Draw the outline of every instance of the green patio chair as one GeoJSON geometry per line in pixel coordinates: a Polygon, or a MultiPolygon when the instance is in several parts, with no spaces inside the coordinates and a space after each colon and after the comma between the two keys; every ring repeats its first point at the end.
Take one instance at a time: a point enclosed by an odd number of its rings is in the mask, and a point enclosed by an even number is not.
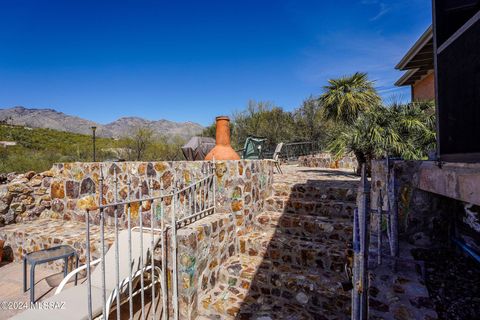
{"type": "Polygon", "coordinates": [[[250,136],[246,139],[244,147],[242,150],[242,159],[261,159],[263,158],[263,154],[264,144],[267,139],[263,138],[250,136]]]}

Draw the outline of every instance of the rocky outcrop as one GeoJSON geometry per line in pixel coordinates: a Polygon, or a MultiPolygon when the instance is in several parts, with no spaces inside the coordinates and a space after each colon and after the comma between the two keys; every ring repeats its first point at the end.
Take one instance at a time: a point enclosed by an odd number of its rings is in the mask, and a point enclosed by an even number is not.
{"type": "Polygon", "coordinates": [[[36,173],[32,171],[22,174],[10,173],[6,175],[2,185],[0,183],[0,227],[9,224],[34,219],[40,216],[46,210],[51,209],[51,200],[49,187],[51,182],[51,172],[48,171],[40,173],[36,173]]]}

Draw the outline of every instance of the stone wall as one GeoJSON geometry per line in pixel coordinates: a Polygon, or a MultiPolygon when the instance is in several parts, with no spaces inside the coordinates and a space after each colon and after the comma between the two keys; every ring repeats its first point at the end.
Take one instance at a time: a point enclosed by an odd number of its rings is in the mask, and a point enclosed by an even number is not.
{"type": "MultiPolygon", "coordinates": [[[[434,204],[432,196],[426,192],[416,188],[418,181],[418,169],[420,165],[421,161],[400,161],[390,160],[390,169],[394,179],[390,178],[390,183],[395,183],[394,191],[395,195],[390,194],[390,203],[393,208],[394,199],[397,199],[397,204],[399,220],[399,234],[408,236],[425,229],[432,224],[432,211],[434,208],[434,204]]],[[[383,209],[387,210],[387,194],[386,190],[387,170],[385,160],[372,160],[371,185],[371,208],[377,209],[378,197],[381,190],[383,209]]]]}
{"type": "Polygon", "coordinates": [[[178,237],[178,278],[180,319],[195,319],[199,308],[199,297],[201,293],[211,289],[215,286],[220,279],[222,263],[232,256],[239,252],[238,235],[243,229],[236,224],[233,213],[218,213],[199,221],[183,229],[179,230],[178,237]]]}
{"type": "Polygon", "coordinates": [[[358,166],[355,156],[351,154],[345,156],[340,159],[336,160],[330,153],[319,153],[319,154],[304,156],[299,157],[299,161],[300,165],[307,167],[318,167],[336,169],[344,169],[355,170],[358,166]]]}
{"type": "MultiPolygon", "coordinates": [[[[210,162],[182,162],[79,163],[56,164],[48,172],[40,174],[31,173],[17,176],[1,189],[6,191],[2,197],[13,197],[7,205],[9,211],[16,208],[15,204],[30,197],[33,204],[48,200],[51,203],[38,214],[19,213],[10,223],[19,222],[15,225],[3,227],[0,232],[10,245],[16,243],[15,251],[19,257],[24,253],[44,248],[44,238],[57,239],[55,245],[66,242],[78,249],[83,262],[84,254],[84,206],[97,205],[100,179],[103,170],[104,182],[103,193],[106,204],[114,201],[114,174],[116,170],[119,182],[117,187],[120,200],[128,198],[128,188],[127,181],[131,180],[130,197],[141,198],[160,191],[160,187],[164,186],[164,193],[169,193],[177,181],[180,188],[204,177],[210,162]],[[19,237],[20,233],[27,235],[36,230],[34,240],[29,242],[28,237],[19,237]],[[38,221],[23,224],[20,222],[29,219],[38,221]],[[54,219],[54,223],[38,217],[54,219]],[[75,237],[71,235],[74,230],[75,237]]],[[[247,233],[251,229],[258,214],[262,213],[267,198],[272,194],[273,174],[273,163],[267,160],[216,161],[216,212],[178,230],[177,236],[178,250],[178,279],[180,314],[182,319],[194,319],[197,314],[200,293],[214,287],[219,281],[221,266],[228,258],[239,252],[239,236],[247,233]]],[[[94,247],[98,247],[98,226],[92,226],[94,247]]],[[[107,243],[111,244],[113,240],[112,228],[107,226],[107,243]]],[[[171,259],[167,259],[170,274],[168,283],[170,295],[171,291],[171,259]]],[[[171,233],[168,231],[169,258],[172,251],[171,233]]],[[[112,212],[108,212],[107,224],[113,224],[112,212]]],[[[160,253],[158,250],[154,256],[161,265],[160,253]]],[[[30,207],[26,211],[34,210],[35,206],[30,207]]],[[[98,215],[93,218],[98,222],[98,215]]]]}
{"type": "MultiPolygon", "coordinates": [[[[125,200],[128,196],[128,182],[130,182],[130,198],[139,199],[149,195],[168,194],[178,180],[178,188],[187,185],[204,177],[209,166],[209,162],[174,161],[176,162],[134,162],[108,163],[73,163],[55,164],[51,170],[38,174],[34,172],[13,176],[7,184],[0,186],[0,225],[42,218],[60,219],[85,222],[85,208],[95,206],[99,200],[99,184],[102,171],[104,178],[104,205],[115,201],[114,172],[118,175],[118,200],[125,200]]],[[[270,161],[261,161],[244,160],[240,161],[225,161],[216,163],[217,191],[217,212],[236,212],[237,224],[244,224],[245,220],[252,220],[252,213],[261,209],[263,205],[262,199],[266,198],[269,193],[273,178],[273,170],[270,161]]],[[[113,224],[113,208],[107,210],[107,224],[113,224]]],[[[126,224],[123,210],[119,210],[121,225],[126,224]]],[[[99,224],[99,212],[93,212],[94,223],[99,224]]],[[[138,215],[138,207],[132,206],[132,216],[138,215]]]]}
{"type": "MultiPolygon", "coordinates": [[[[426,191],[421,189],[425,179],[433,183],[434,180],[424,176],[425,161],[391,160],[390,167],[392,174],[390,183],[395,183],[394,196],[397,202],[399,221],[399,235],[413,244],[421,246],[429,246],[446,240],[451,233],[450,227],[454,224],[454,219],[459,219],[456,224],[463,223],[470,231],[470,235],[476,229],[477,234],[466,238],[460,235],[468,243],[473,247],[480,248],[474,239],[480,237],[480,218],[478,206],[457,200],[447,196],[426,191]]],[[[379,193],[381,189],[383,209],[387,208],[386,182],[387,170],[385,160],[372,161],[371,192],[371,207],[376,210],[379,193]]],[[[437,184],[442,184],[443,179],[437,179],[437,184]]],[[[393,204],[393,195],[390,195],[390,203],[393,204]]],[[[374,220],[372,229],[377,226],[374,220]]]]}
{"type": "Polygon", "coordinates": [[[12,173],[7,176],[5,183],[0,185],[0,227],[5,225],[23,221],[36,219],[46,210],[51,210],[50,184],[53,176],[53,171],[46,171],[38,174],[32,171],[23,174],[18,174],[12,173]]]}

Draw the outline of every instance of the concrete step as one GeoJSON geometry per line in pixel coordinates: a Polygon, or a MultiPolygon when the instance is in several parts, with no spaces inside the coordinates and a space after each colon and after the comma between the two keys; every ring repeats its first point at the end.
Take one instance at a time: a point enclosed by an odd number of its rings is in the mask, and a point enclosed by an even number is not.
{"type": "Polygon", "coordinates": [[[352,240],[352,219],[334,219],[316,216],[272,211],[265,211],[254,218],[254,227],[260,230],[270,229],[274,229],[279,232],[296,236],[305,240],[312,241],[321,242],[325,240],[337,240],[350,243],[352,240]]]}
{"type": "Polygon", "coordinates": [[[344,266],[346,262],[346,253],[349,243],[336,240],[326,239],[320,242],[317,242],[293,235],[278,232],[274,229],[267,229],[260,231],[254,231],[239,237],[240,253],[245,255],[262,257],[266,261],[268,261],[275,265],[288,264],[300,268],[314,268],[339,272],[343,272],[344,266]]]}
{"type": "Polygon", "coordinates": [[[266,199],[265,206],[266,211],[270,211],[285,212],[297,214],[321,216],[326,217],[333,218],[352,219],[353,215],[353,211],[356,206],[356,202],[348,201],[325,200],[319,199],[314,200],[302,199],[294,200],[284,197],[278,197],[274,196],[266,199]]]}

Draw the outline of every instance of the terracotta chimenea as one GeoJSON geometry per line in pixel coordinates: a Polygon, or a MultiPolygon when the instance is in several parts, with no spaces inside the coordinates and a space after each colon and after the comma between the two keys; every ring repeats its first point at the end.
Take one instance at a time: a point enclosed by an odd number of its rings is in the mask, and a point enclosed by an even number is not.
{"type": "Polygon", "coordinates": [[[238,154],[234,150],[231,146],[230,141],[230,129],[229,125],[230,119],[226,116],[217,116],[216,119],[216,146],[206,155],[205,160],[239,160],[240,158],[238,154]]]}

